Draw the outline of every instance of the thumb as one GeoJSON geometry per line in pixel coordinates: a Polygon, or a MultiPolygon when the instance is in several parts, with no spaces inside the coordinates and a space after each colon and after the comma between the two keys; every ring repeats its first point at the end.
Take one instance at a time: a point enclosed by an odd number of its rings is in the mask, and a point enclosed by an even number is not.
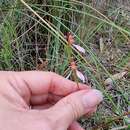
{"type": "Polygon", "coordinates": [[[85,114],[92,112],[95,107],[103,100],[103,96],[101,92],[95,89],[91,89],[89,90],[82,90],[69,95],[62,99],[56,104],[51,108],[50,107],[50,112],[51,112],[53,116],[55,121],[54,124],[58,125],[59,124],[60,129],[67,129],[73,121],[77,119],[85,114]]]}

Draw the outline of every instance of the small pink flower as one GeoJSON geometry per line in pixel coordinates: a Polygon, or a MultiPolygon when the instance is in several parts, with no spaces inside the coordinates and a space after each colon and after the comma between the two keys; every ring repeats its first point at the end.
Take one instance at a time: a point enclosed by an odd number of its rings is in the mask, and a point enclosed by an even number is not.
{"type": "Polygon", "coordinates": [[[80,52],[84,54],[85,54],[85,49],[82,47],[78,45],[74,44],[75,43],[74,36],[69,32],[68,31],[66,38],[68,42],[68,45],[72,46],[78,50],[80,52]]]}
{"type": "Polygon", "coordinates": [[[85,83],[85,77],[80,71],[76,70],[76,74],[79,79],[84,83],[85,83]]]}
{"type": "Polygon", "coordinates": [[[67,75],[66,79],[68,79],[71,75],[73,70],[74,71],[75,71],[78,78],[79,78],[84,84],[86,80],[86,77],[78,70],[77,69],[76,63],[73,61],[72,61],[70,66],[72,71],[69,71],[71,72],[67,75]]]}
{"type": "Polygon", "coordinates": [[[73,46],[80,52],[84,54],[85,54],[85,49],[82,47],[78,45],[74,44],[71,45],[73,46]]]}

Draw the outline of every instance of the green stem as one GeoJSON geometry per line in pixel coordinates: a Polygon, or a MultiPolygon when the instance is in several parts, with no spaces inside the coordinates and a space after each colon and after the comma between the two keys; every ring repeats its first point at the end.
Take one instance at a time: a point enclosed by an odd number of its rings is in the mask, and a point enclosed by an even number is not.
{"type": "Polygon", "coordinates": [[[77,84],[78,90],[79,88],[79,84],[78,79],[76,74],[76,70],[73,70],[73,75],[74,79],[77,84]]]}

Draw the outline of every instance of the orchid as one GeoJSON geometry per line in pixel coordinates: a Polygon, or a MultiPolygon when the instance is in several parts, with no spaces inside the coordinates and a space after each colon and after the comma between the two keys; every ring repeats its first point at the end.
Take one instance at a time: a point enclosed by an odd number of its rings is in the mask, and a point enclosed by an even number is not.
{"type": "Polygon", "coordinates": [[[66,78],[68,79],[72,74],[74,79],[77,83],[77,87],[78,85],[78,79],[76,78],[78,78],[84,83],[85,83],[87,78],[81,73],[83,72],[80,72],[77,68],[77,66],[74,60],[73,61],[72,53],[71,49],[72,51],[72,46],[78,50],[80,52],[84,54],[85,54],[85,49],[82,47],[76,44],[75,43],[74,37],[69,31],[65,37],[67,41],[68,45],[67,43],[68,47],[69,50],[71,50],[66,53],[68,53],[68,57],[70,64],[71,71],[69,73],[66,78]]]}
{"type": "Polygon", "coordinates": [[[85,49],[82,47],[76,44],[75,43],[74,36],[69,32],[68,31],[66,38],[67,41],[69,46],[73,46],[75,48],[80,52],[84,54],[85,54],[85,49]]]}
{"type": "Polygon", "coordinates": [[[86,79],[86,77],[81,73],[83,72],[80,72],[77,68],[76,64],[73,60],[70,65],[71,70],[69,74],[68,74],[66,78],[68,79],[71,75],[73,71],[79,79],[84,83],[85,83],[86,79]]]}

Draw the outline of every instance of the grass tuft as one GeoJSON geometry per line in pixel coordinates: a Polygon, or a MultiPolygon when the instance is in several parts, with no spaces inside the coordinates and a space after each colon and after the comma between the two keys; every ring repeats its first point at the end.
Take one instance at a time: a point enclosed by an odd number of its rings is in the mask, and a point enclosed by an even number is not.
{"type": "Polygon", "coordinates": [[[82,118],[80,121],[84,128],[89,129],[102,129],[123,128],[128,125],[125,119],[124,112],[128,110],[130,90],[130,73],[117,80],[112,79],[112,83],[108,87],[103,83],[107,78],[124,71],[130,63],[130,20],[129,9],[127,5],[120,1],[116,0],[118,4],[116,5],[114,0],[107,3],[100,3],[104,0],[98,0],[94,3],[95,0],[91,1],[63,0],[46,0],[42,1],[38,0],[25,2],[24,0],[16,1],[18,0],[4,0],[0,2],[0,70],[30,70],[39,69],[45,71],[53,71],[65,77],[69,74],[70,70],[67,52],[67,42],[64,36],[67,32],[71,32],[74,35],[76,44],[80,45],[86,50],[86,54],[81,54],[77,49],[73,48],[73,56],[78,68],[87,78],[86,84],[91,84],[92,88],[96,88],[100,90],[104,93],[104,102],[100,105],[96,114],[90,119],[86,119],[82,118]],[[121,120],[112,120],[116,117],[121,117],[121,120]],[[104,128],[102,124],[106,124],[104,128]],[[102,5],[106,5],[103,8],[102,5]]]}

